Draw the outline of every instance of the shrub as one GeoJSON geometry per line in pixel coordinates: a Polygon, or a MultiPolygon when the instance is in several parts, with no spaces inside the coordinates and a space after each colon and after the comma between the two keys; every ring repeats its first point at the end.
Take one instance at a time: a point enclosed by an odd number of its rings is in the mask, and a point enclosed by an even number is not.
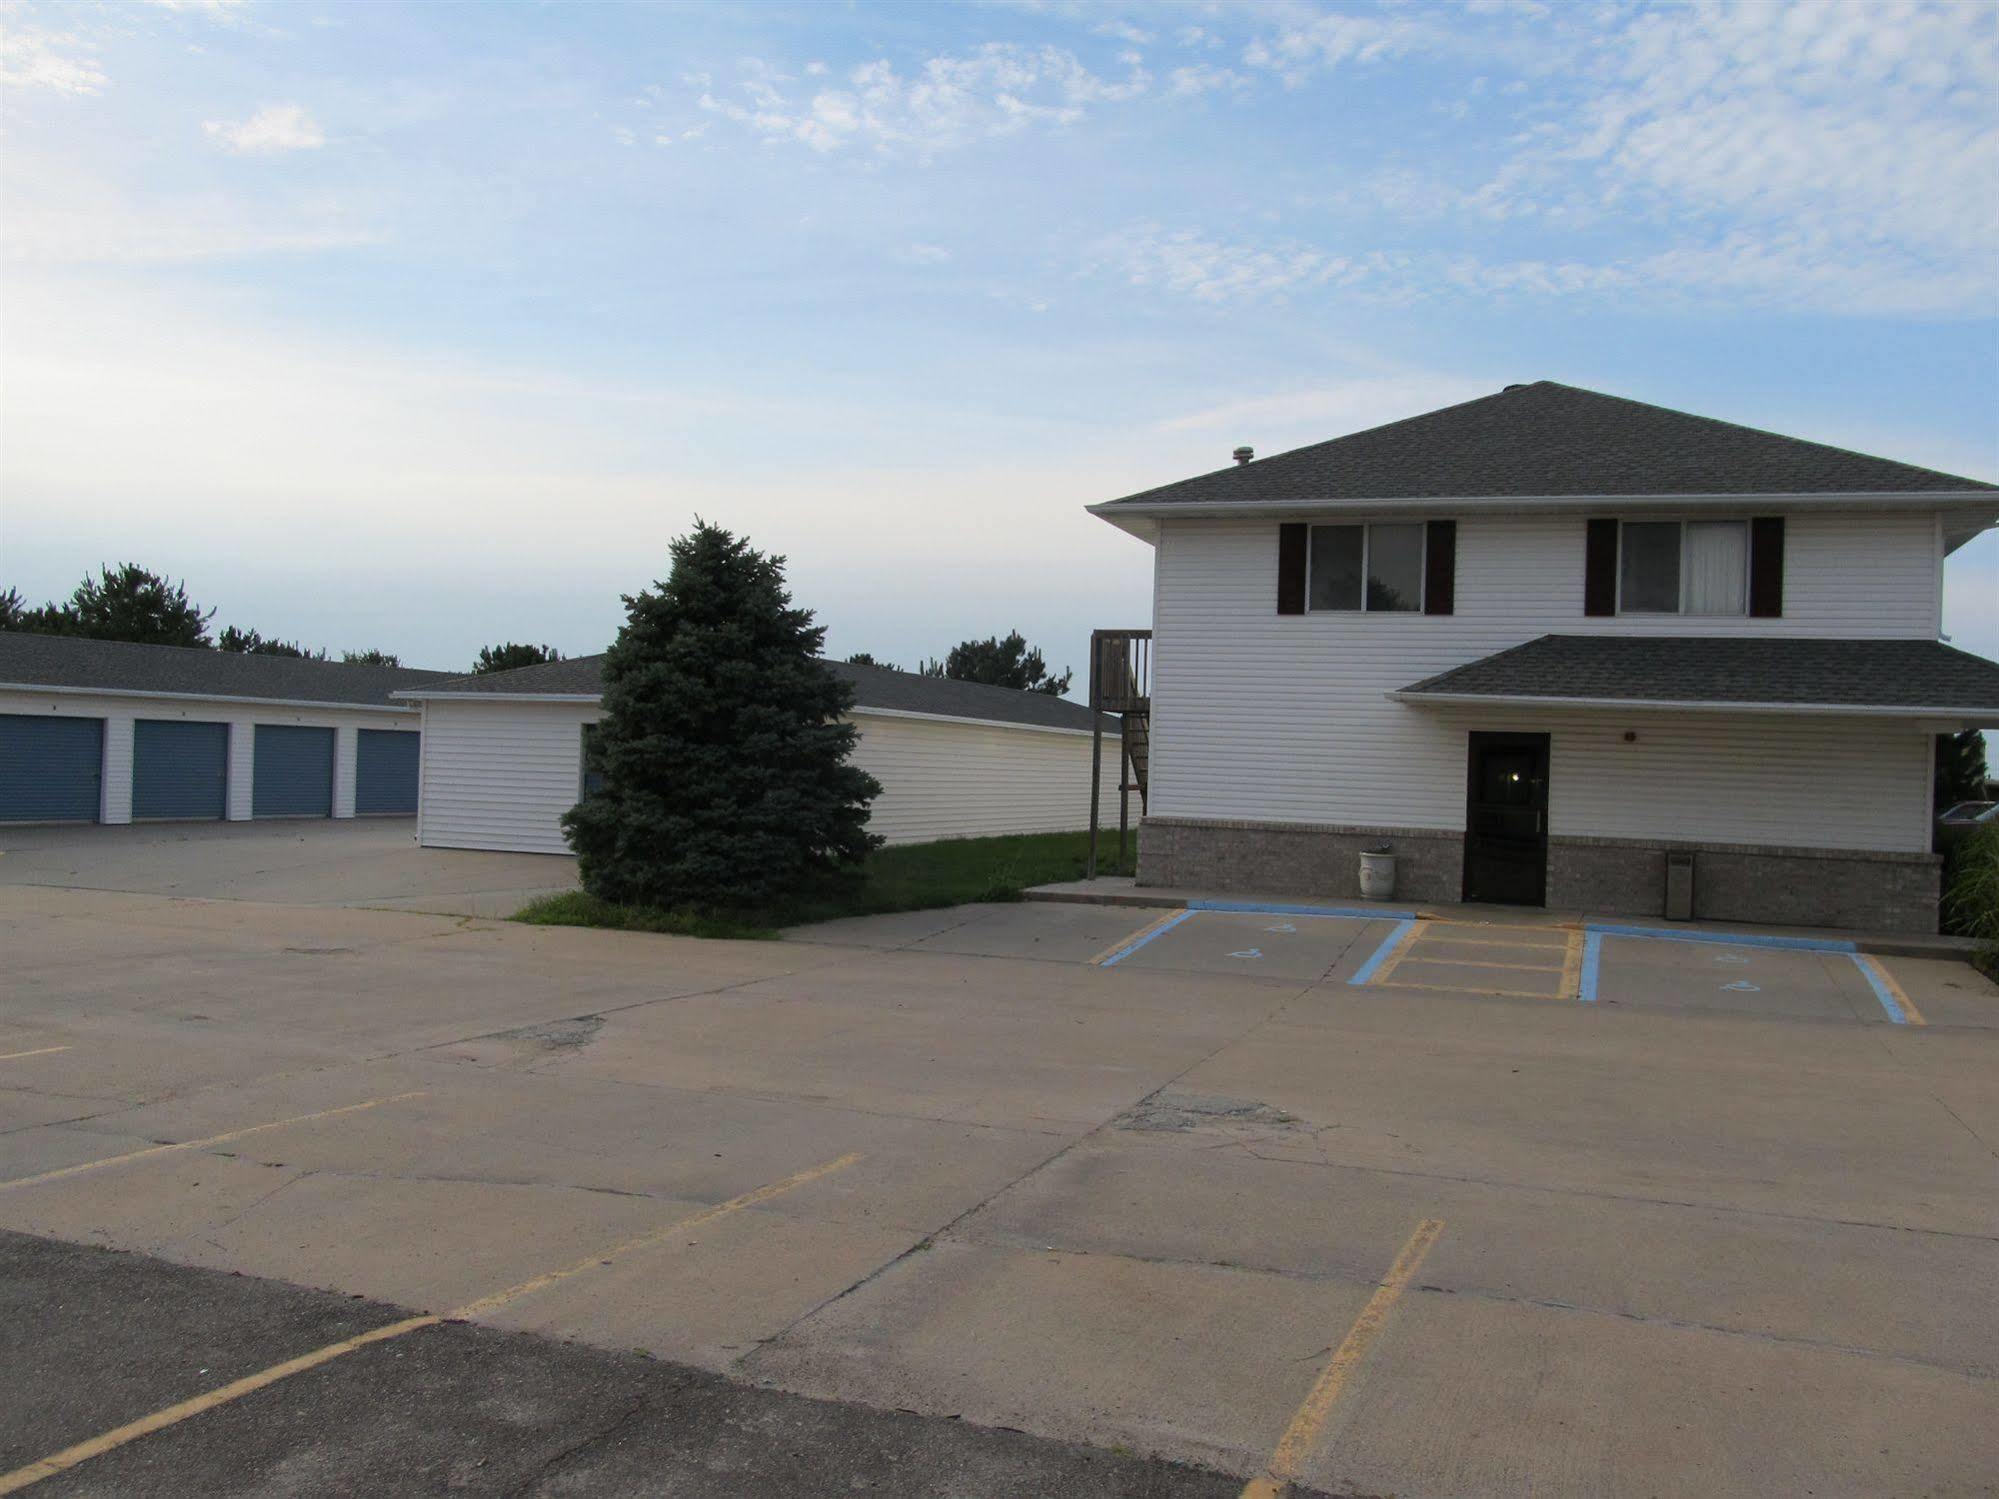
{"type": "Polygon", "coordinates": [[[1989,974],[1999,978],[1999,826],[1985,826],[1963,841],[1953,853],[1951,874],[1944,899],[1944,911],[1948,929],[1979,941],[1978,966],[1989,974]]]}

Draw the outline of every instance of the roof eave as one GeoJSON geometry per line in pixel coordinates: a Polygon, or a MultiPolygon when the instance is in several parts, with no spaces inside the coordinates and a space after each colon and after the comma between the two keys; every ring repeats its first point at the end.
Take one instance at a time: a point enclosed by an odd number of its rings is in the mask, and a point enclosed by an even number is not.
{"type": "Polygon", "coordinates": [[[512,693],[492,691],[437,691],[425,689],[406,689],[390,694],[395,697],[417,701],[440,700],[486,702],[534,702],[595,704],[601,701],[601,693],[582,694],[572,693],[512,693]]]}
{"type": "Polygon", "coordinates": [[[61,685],[38,683],[0,682],[0,692],[17,692],[35,695],[52,694],[235,704],[266,707],[407,714],[415,710],[397,703],[341,701],[113,687],[61,685]]]}
{"type": "Polygon", "coordinates": [[[1683,700],[1511,694],[1401,689],[1385,694],[1389,699],[1415,706],[1444,705],[1510,708],[1521,707],[1631,711],[1656,710],[1686,712],[1864,717],[1948,721],[1967,727],[1999,727],[1999,705],[1983,708],[1918,705],[1769,702],[1699,699],[1683,700]]]}
{"type": "Polygon", "coordinates": [[[1574,512],[1606,509],[1689,510],[1763,507],[1792,511],[1899,508],[1985,515],[1981,524],[1965,535],[1999,524],[1999,490],[1805,493],[1761,492],[1707,494],[1644,494],[1455,496],[1253,499],[1206,501],[1152,501],[1121,499],[1085,507],[1092,514],[1146,540],[1155,539],[1158,519],[1169,517],[1203,519],[1338,512],[1458,513],[1535,511],[1574,512]],[[1145,531],[1133,523],[1147,522],[1145,531]]]}

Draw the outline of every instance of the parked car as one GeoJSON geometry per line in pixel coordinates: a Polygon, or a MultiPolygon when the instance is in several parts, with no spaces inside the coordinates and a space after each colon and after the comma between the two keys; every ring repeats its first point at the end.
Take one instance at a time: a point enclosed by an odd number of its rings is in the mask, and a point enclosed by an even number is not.
{"type": "Polygon", "coordinates": [[[1986,827],[1999,826],[1999,801],[1969,800],[1953,804],[1937,817],[1933,833],[1933,849],[1946,855],[1945,881],[1947,886],[1950,873],[1950,856],[1958,846],[1986,827]]]}

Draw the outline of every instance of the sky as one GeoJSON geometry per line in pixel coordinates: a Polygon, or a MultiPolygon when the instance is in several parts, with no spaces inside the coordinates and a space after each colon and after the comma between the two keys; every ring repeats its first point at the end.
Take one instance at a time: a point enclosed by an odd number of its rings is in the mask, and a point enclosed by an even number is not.
{"type": "MultiPolygon", "coordinates": [[[[1238,443],[1268,454],[1536,379],[1553,379],[1987,479],[1999,479],[1999,12],[1990,4],[1305,3],[397,5],[233,0],[13,3],[0,12],[0,578],[39,603],[101,563],[131,560],[182,579],[223,625],[453,669],[500,639],[599,651],[697,515],[788,557],[793,594],[828,627],[828,648],[913,665],[965,638],[1021,629],[1059,667],[1084,665],[1089,628],[1150,623],[1150,551],[1081,507],[1225,465],[1238,443]]],[[[1960,645],[1999,656],[1999,536],[1987,533],[1950,560],[1945,628],[1960,645]]]]}

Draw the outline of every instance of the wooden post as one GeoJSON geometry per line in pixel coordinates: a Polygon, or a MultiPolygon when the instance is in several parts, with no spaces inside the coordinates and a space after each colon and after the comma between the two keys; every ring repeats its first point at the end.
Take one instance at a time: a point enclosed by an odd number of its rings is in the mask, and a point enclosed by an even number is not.
{"type": "Polygon", "coordinates": [[[1101,632],[1092,631],[1088,694],[1093,726],[1092,771],[1091,776],[1089,842],[1086,864],[1086,879],[1094,880],[1096,876],[1097,842],[1100,808],[1102,716],[1098,706],[1100,700],[1098,675],[1101,632]]]}

